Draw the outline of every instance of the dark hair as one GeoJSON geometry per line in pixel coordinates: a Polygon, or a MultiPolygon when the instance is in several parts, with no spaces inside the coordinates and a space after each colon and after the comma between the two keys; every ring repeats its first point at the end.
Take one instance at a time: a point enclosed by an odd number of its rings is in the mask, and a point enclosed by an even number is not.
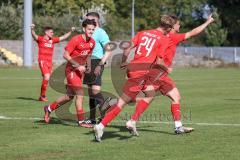
{"type": "Polygon", "coordinates": [[[179,21],[179,19],[176,15],[172,14],[170,16],[175,22],[176,25],[177,21],[179,21]]]}
{"type": "Polygon", "coordinates": [[[100,15],[96,12],[90,12],[85,15],[87,16],[92,16],[97,18],[100,19],[100,15]]]}
{"type": "Polygon", "coordinates": [[[96,24],[95,20],[93,20],[85,19],[82,23],[82,27],[84,27],[84,28],[88,25],[94,25],[96,28],[96,24]]]}
{"type": "Polygon", "coordinates": [[[44,32],[48,30],[53,30],[53,28],[49,26],[45,26],[47,27],[44,27],[44,32]]]}

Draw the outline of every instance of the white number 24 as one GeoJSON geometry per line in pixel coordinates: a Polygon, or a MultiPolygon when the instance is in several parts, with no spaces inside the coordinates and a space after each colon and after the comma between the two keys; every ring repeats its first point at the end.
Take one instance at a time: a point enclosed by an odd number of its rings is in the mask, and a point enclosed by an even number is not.
{"type": "Polygon", "coordinates": [[[145,36],[143,36],[142,39],[143,42],[139,44],[138,51],[137,49],[137,54],[141,55],[139,54],[141,54],[140,49],[141,51],[141,47],[145,47],[145,48],[147,51],[146,57],[148,57],[156,41],[156,39],[147,37],[145,36]]]}

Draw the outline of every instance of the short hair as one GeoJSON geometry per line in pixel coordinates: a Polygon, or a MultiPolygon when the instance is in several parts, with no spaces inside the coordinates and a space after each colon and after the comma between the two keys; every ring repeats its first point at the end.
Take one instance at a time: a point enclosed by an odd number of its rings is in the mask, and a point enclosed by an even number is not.
{"type": "Polygon", "coordinates": [[[161,17],[159,26],[164,29],[168,29],[173,27],[175,23],[175,21],[171,16],[167,15],[165,15],[161,16],[161,17]]]}
{"type": "Polygon", "coordinates": [[[84,28],[88,25],[94,25],[96,27],[97,24],[96,24],[95,20],[93,20],[85,19],[82,23],[82,27],[84,27],[84,28]]]}
{"type": "Polygon", "coordinates": [[[176,15],[172,14],[170,16],[175,22],[175,24],[180,20],[176,15]]]}
{"type": "Polygon", "coordinates": [[[100,17],[99,13],[95,12],[90,12],[85,15],[87,16],[92,16],[97,18],[100,19],[100,17]]]}
{"type": "Polygon", "coordinates": [[[45,26],[44,28],[44,32],[48,30],[53,30],[53,28],[49,26],[45,26]]]}

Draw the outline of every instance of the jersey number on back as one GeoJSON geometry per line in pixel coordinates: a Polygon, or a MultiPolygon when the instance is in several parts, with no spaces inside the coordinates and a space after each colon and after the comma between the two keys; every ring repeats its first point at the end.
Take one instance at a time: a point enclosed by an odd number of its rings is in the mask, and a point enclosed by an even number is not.
{"type": "Polygon", "coordinates": [[[141,50],[143,46],[145,48],[147,52],[145,57],[148,57],[151,52],[156,41],[156,39],[147,37],[145,36],[143,36],[141,40],[144,41],[140,43],[137,51],[137,55],[138,53],[139,55],[142,54],[141,50]]]}

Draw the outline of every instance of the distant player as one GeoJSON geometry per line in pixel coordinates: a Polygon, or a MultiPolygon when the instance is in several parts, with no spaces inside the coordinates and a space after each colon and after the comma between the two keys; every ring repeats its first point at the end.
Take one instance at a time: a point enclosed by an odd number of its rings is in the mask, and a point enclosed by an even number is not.
{"type": "Polygon", "coordinates": [[[124,85],[123,89],[123,93],[118,100],[117,104],[115,104],[105,116],[99,124],[94,126],[95,135],[96,141],[100,141],[103,134],[103,130],[107,125],[109,123],[119,114],[124,106],[129,102],[135,99],[139,92],[137,89],[135,92],[135,88],[138,88],[139,85],[143,87],[139,90],[145,93],[146,97],[145,96],[146,103],[150,103],[154,96],[154,87],[150,84],[146,85],[145,75],[148,74],[150,68],[157,58],[161,58],[168,44],[168,38],[163,34],[167,34],[171,29],[175,21],[169,16],[162,16],[159,27],[157,29],[142,31],[137,34],[132,40],[132,46],[124,51],[124,55],[122,61],[122,67],[125,66],[127,58],[129,54],[132,49],[136,48],[135,53],[134,59],[129,63],[127,67],[128,71],[128,78],[124,85]]]}
{"type": "Polygon", "coordinates": [[[51,73],[52,73],[52,60],[54,48],[54,44],[67,39],[75,29],[73,26],[71,29],[72,30],[60,37],[53,37],[54,32],[52,27],[45,27],[44,30],[44,35],[42,36],[37,35],[34,30],[35,26],[33,23],[31,26],[31,32],[34,39],[38,44],[39,51],[38,52],[38,59],[39,67],[41,71],[42,75],[42,81],[41,90],[40,94],[39,101],[48,101],[47,97],[46,96],[46,92],[51,73]]]}
{"type": "MultiPolygon", "coordinates": [[[[169,71],[171,72],[172,70],[171,66],[172,66],[173,59],[175,55],[177,46],[179,43],[187,39],[197,35],[203,31],[206,27],[214,21],[211,14],[206,21],[206,22],[194,29],[186,33],[178,33],[180,28],[180,23],[179,19],[175,16],[170,16],[175,20],[175,24],[169,34],[170,42],[168,47],[163,57],[164,62],[167,67],[169,67],[169,71]]],[[[174,82],[169,76],[165,76],[162,80],[159,90],[162,94],[168,96],[171,100],[172,101],[171,106],[171,110],[175,125],[175,134],[188,133],[194,130],[192,129],[194,128],[183,126],[181,120],[180,96],[180,94],[174,82]]],[[[136,122],[144,111],[147,109],[148,105],[142,105],[136,107],[136,110],[134,114],[132,114],[131,119],[126,124],[127,128],[128,128],[132,127],[135,132],[136,128],[136,122]]],[[[140,101],[139,103],[145,103],[144,101],[140,101]]]]}
{"type": "Polygon", "coordinates": [[[83,92],[82,83],[85,72],[88,68],[86,68],[87,62],[90,58],[94,47],[95,45],[95,41],[91,38],[95,28],[96,24],[94,20],[87,20],[89,19],[82,21],[82,25],[84,33],[73,37],[69,42],[65,48],[64,57],[67,61],[68,62],[66,66],[65,73],[67,81],[67,91],[66,95],[60,97],[52,103],[49,105],[44,107],[45,115],[44,119],[46,123],[49,123],[50,119],[50,113],[55,110],[62,105],[70,101],[76,96],[75,102],[77,115],[77,118],[79,126],[88,127],[90,126],[86,125],[85,125],[84,121],[85,117],[84,118],[83,101],[83,92]]]}
{"type": "Polygon", "coordinates": [[[92,54],[91,61],[91,72],[86,74],[84,79],[84,83],[88,85],[89,102],[90,112],[90,120],[86,120],[86,123],[92,124],[96,124],[96,110],[97,106],[102,106],[103,102],[104,102],[104,98],[101,92],[102,80],[102,75],[104,70],[104,66],[106,62],[111,54],[110,47],[109,43],[110,41],[108,34],[101,28],[100,23],[100,15],[96,12],[90,12],[86,14],[86,19],[90,19],[95,21],[97,25],[93,34],[92,38],[95,40],[96,44],[92,54]]]}

